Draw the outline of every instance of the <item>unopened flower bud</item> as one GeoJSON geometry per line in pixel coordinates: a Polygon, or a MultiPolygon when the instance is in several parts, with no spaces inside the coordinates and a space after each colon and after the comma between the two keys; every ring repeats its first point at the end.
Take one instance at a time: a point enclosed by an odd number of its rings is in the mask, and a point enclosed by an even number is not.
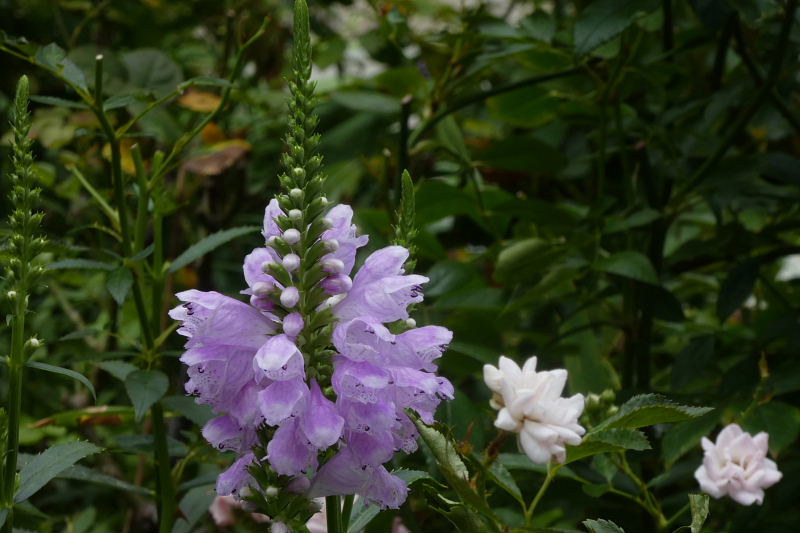
{"type": "Polygon", "coordinates": [[[332,296],[328,298],[321,304],[320,309],[326,309],[331,308],[335,306],[341,302],[348,294],[338,294],[332,296]]]}
{"type": "Polygon", "coordinates": [[[275,244],[277,240],[277,236],[273,235],[267,239],[267,245],[274,247],[275,244]]]}
{"type": "Polygon", "coordinates": [[[28,339],[27,343],[26,343],[29,347],[33,348],[37,348],[41,346],[41,341],[34,337],[28,339]]]}
{"type": "Polygon", "coordinates": [[[300,258],[297,254],[291,253],[293,254],[288,254],[282,258],[282,264],[288,272],[292,272],[296,270],[300,265],[300,258]]]}
{"type": "Polygon", "coordinates": [[[325,241],[325,246],[326,250],[330,252],[334,252],[338,250],[340,245],[338,240],[334,239],[329,239],[325,241]]]}
{"type": "MultiPolygon", "coordinates": [[[[257,296],[263,297],[267,296],[272,293],[275,287],[271,284],[266,282],[257,282],[253,284],[252,289],[253,294],[257,296]]],[[[265,263],[266,266],[269,263],[265,263]]],[[[267,269],[264,269],[266,273],[267,269]]]]}
{"type": "Polygon", "coordinates": [[[322,222],[327,229],[329,229],[333,228],[334,224],[333,220],[332,219],[328,217],[324,217],[323,219],[322,217],[322,222]]]}
{"type": "Polygon", "coordinates": [[[270,528],[271,533],[291,533],[290,529],[283,521],[272,522],[271,530],[270,528]]]}
{"type": "Polygon", "coordinates": [[[321,283],[322,288],[329,294],[334,295],[347,293],[352,287],[352,281],[350,277],[342,274],[338,274],[325,278],[321,283]]]}
{"type": "Polygon", "coordinates": [[[7,292],[7,296],[9,299],[13,299],[16,298],[17,294],[17,292],[13,290],[11,290],[7,292]]]}
{"type": "Polygon", "coordinates": [[[270,274],[271,270],[276,264],[274,261],[266,261],[261,264],[261,268],[262,272],[266,274],[270,274]]]}
{"type": "Polygon", "coordinates": [[[292,170],[292,176],[297,180],[301,180],[305,178],[306,174],[305,170],[303,168],[297,167],[293,169],[292,170]]]}
{"type": "Polygon", "coordinates": [[[298,209],[291,209],[288,214],[289,218],[296,221],[301,220],[303,215],[302,211],[298,209]]]}
{"type": "Polygon", "coordinates": [[[334,258],[328,258],[322,261],[322,267],[323,271],[332,274],[341,274],[344,270],[344,264],[341,260],[334,258]]]}
{"type": "Polygon", "coordinates": [[[291,228],[286,230],[283,234],[283,238],[287,244],[292,245],[296,244],[301,240],[301,235],[299,231],[295,228],[291,228]]]}
{"type": "Polygon", "coordinates": [[[287,315],[283,320],[283,329],[285,334],[292,338],[297,337],[302,330],[304,326],[304,321],[301,314],[297,312],[294,312],[287,315]]]}
{"type": "Polygon", "coordinates": [[[276,487],[272,486],[268,486],[264,492],[264,494],[268,497],[273,497],[277,495],[278,495],[279,491],[276,487]]]}
{"type": "Polygon", "coordinates": [[[409,318],[405,320],[405,324],[408,328],[412,328],[416,327],[416,323],[415,319],[411,318],[409,318]]]}
{"type": "Polygon", "coordinates": [[[294,199],[298,199],[302,198],[303,194],[302,190],[298,188],[294,188],[289,191],[289,195],[294,199]]]}
{"type": "Polygon", "coordinates": [[[329,202],[328,203],[328,199],[324,196],[323,196],[319,198],[319,200],[322,206],[327,206],[329,202]]]}
{"type": "Polygon", "coordinates": [[[291,308],[295,306],[299,302],[300,296],[298,289],[294,286],[290,286],[283,290],[280,297],[280,301],[283,306],[287,308],[291,308]]]}

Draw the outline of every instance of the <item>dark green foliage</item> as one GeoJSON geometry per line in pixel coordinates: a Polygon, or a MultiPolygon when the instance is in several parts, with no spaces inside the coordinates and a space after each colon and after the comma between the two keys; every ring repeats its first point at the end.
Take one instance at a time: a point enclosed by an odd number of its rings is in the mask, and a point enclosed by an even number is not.
{"type": "MultiPolygon", "coordinates": [[[[535,512],[535,528],[599,530],[787,531],[800,521],[794,498],[800,477],[800,272],[800,140],[798,66],[800,31],[795,0],[606,0],[499,3],[422,2],[355,4],[323,0],[294,16],[288,1],[79,2],[32,0],[0,5],[0,114],[19,117],[11,130],[0,120],[3,203],[3,295],[47,262],[45,277],[31,287],[27,330],[46,342],[30,355],[22,397],[21,451],[34,455],[53,445],[88,439],[105,449],[62,471],[29,500],[46,515],[17,508],[14,527],[38,531],[156,530],[149,513],[157,487],[149,406],[162,406],[179,514],[175,531],[216,530],[204,508],[215,477],[230,461],[207,446],[197,430],[210,413],[183,401],[180,344],[166,315],[174,292],[192,288],[235,294],[244,287],[240,259],[263,242],[257,231],[266,203],[277,194],[285,211],[294,205],[289,190],[303,189],[307,222],[320,221],[323,197],[352,204],[371,250],[396,242],[413,248],[416,271],[432,279],[413,315],[419,325],[443,324],[456,335],[439,365],[456,387],[456,400],[440,409],[433,444],[451,433],[457,445],[439,449],[429,446],[395,466],[428,475],[414,479],[409,505],[395,513],[356,503],[352,517],[366,531],[388,531],[397,513],[412,532],[522,526],[517,499],[530,502],[548,472],[519,455],[512,438],[498,441],[480,369],[503,353],[520,362],[536,353],[540,368],[568,368],[570,393],[591,394],[583,421],[590,433],[582,445],[572,449],[535,512]],[[770,434],[770,448],[785,478],[767,492],[763,507],[742,508],[728,499],[705,501],[692,475],[702,459],[699,440],[731,422],[770,434]],[[668,527],[628,496],[644,499],[644,483],[668,519],[683,511],[668,527]],[[30,77],[31,115],[13,109],[19,75],[30,77]],[[105,113],[120,153],[114,151],[97,112],[105,113]],[[246,47],[248,40],[267,16],[270,29],[246,47]],[[14,236],[27,231],[30,245],[23,251],[14,236]],[[137,285],[147,325],[143,330],[137,309],[137,285]],[[120,218],[131,221],[126,250],[120,218]],[[96,402],[78,375],[94,386],[96,402]],[[104,54],[99,78],[94,56],[104,54]]],[[[234,530],[264,529],[241,512],[234,530]]],[[[331,316],[320,312],[311,329],[324,333],[331,316]]],[[[10,353],[10,323],[0,336],[1,353],[10,353]]],[[[7,398],[7,366],[0,365],[0,397],[7,398]]],[[[325,254],[323,247],[308,247],[308,261],[325,254]]],[[[280,503],[301,507],[300,499],[280,503]]]]}

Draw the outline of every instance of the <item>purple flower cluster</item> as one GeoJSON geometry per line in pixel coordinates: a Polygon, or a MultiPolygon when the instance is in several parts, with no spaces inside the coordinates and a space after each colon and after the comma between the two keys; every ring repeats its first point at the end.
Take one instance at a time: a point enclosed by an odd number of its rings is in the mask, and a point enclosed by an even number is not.
{"type": "Polygon", "coordinates": [[[242,489],[255,483],[246,468],[265,459],[278,474],[295,477],[294,487],[308,487],[308,497],[357,494],[384,507],[398,507],[406,498],[407,486],[383,466],[398,451],[411,452],[416,449],[416,428],[403,409],[412,408],[429,424],[441,399],[453,397],[453,387],[446,379],[436,376],[434,360],[441,356],[453,333],[439,326],[414,327],[406,309],[410,304],[422,301],[421,285],[429,280],[423,276],[404,274],[403,267],[409,252],[401,246],[390,246],[372,253],[351,279],[357,249],[367,244],[367,236],[357,236],[350,207],[338,204],[327,213],[322,239],[325,253],[317,262],[324,274],[319,285],[329,296],[322,306],[330,308],[336,320],[331,341],[336,353],[332,358],[333,374],[319,379],[331,385],[336,401],[329,400],[315,377],[308,378],[308,355],[301,352],[303,331],[309,318],[300,312],[303,295],[296,285],[280,283],[274,274],[277,264],[291,277],[300,267],[301,256],[293,251],[303,237],[297,229],[281,230],[276,220],[280,216],[297,217],[303,213],[284,213],[274,199],[266,208],[263,233],[267,246],[255,250],[244,259],[244,274],[251,305],[215,292],[189,290],[176,295],[184,304],[173,309],[169,316],[183,323],[178,332],[188,338],[182,361],[189,367],[186,391],[221,415],[203,427],[203,436],[218,449],[235,451],[241,457],[218,478],[217,493],[240,495],[242,489]],[[275,427],[265,458],[253,455],[260,427],[275,427]],[[385,324],[405,320],[413,329],[393,335],[385,324]],[[320,467],[320,452],[336,445],[337,453],[320,467]]]}

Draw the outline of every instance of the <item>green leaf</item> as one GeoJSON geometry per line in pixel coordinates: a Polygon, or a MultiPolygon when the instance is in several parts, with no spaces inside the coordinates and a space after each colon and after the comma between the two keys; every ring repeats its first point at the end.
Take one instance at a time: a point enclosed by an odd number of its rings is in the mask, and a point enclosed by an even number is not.
{"type": "Polygon", "coordinates": [[[147,90],[159,97],[174,91],[183,80],[183,76],[179,66],[160,50],[147,48],[129,52],[122,57],[122,61],[127,69],[128,73],[128,81],[131,86],[147,90]]]}
{"type": "Polygon", "coordinates": [[[662,441],[662,452],[661,454],[667,468],[671,467],[675,462],[687,452],[698,445],[702,437],[709,435],[719,421],[719,414],[712,411],[700,417],[675,424],[666,431],[662,441]]]}
{"type": "Polygon", "coordinates": [[[399,113],[401,106],[399,101],[395,98],[381,93],[369,91],[338,91],[329,95],[332,101],[346,108],[356,111],[361,111],[382,114],[395,115],[399,113]]]}
{"type": "MultiPolygon", "coordinates": [[[[144,453],[151,454],[154,450],[154,439],[153,435],[120,435],[115,438],[116,442],[120,449],[128,453],[144,453]]],[[[167,450],[170,457],[182,457],[188,454],[188,449],[185,444],[170,436],[167,436],[167,450]]]]}
{"type": "Polygon", "coordinates": [[[136,366],[127,362],[119,360],[110,360],[108,361],[102,361],[95,365],[106,371],[116,378],[124,382],[129,374],[137,370],[136,366]]]}
{"type": "Polygon", "coordinates": [[[81,459],[89,455],[99,452],[102,449],[88,442],[71,442],[50,447],[41,454],[36,456],[23,466],[19,474],[19,486],[14,497],[16,503],[26,500],[34,494],[55,477],[81,459]]]}
{"type": "Polygon", "coordinates": [[[437,137],[445,148],[458,157],[461,162],[467,164],[471,161],[471,157],[460,128],[452,115],[448,115],[437,123],[436,128],[437,137]]]}
{"type": "Polygon", "coordinates": [[[167,392],[169,385],[169,381],[166,375],[160,371],[150,370],[139,370],[129,373],[125,380],[126,389],[131,400],[135,411],[137,421],[140,421],[149,408],[163,396],[167,392]]]}
{"type": "Polygon", "coordinates": [[[625,218],[609,217],[607,220],[604,232],[606,234],[612,234],[618,232],[625,231],[648,224],[660,218],[661,214],[657,210],[650,208],[646,208],[633,213],[625,218]]]}
{"type": "Polygon", "coordinates": [[[595,520],[587,519],[582,522],[590,533],[625,533],[623,529],[610,520],[600,519],[595,520]]]}
{"type": "Polygon", "coordinates": [[[650,445],[648,440],[644,433],[635,429],[623,428],[613,428],[589,433],[578,446],[571,446],[567,448],[567,457],[566,464],[594,455],[602,453],[621,451],[628,449],[639,451],[650,449],[650,445]]]}
{"type": "Polygon", "coordinates": [[[578,16],[575,24],[574,35],[575,52],[579,55],[585,55],[620,34],[638,18],[658,8],[661,3],[657,0],[595,0],[588,5],[578,16]]]}
{"type": "Polygon", "coordinates": [[[107,111],[127,106],[134,103],[139,102],[133,95],[127,94],[121,94],[119,95],[114,95],[108,98],[103,104],[103,110],[107,111]]]}
{"type": "Polygon", "coordinates": [[[91,393],[94,400],[96,403],[96,393],[93,385],[88,378],[77,372],[72,370],[40,362],[28,361],[24,366],[69,377],[78,381],[88,388],[91,393]]]}
{"type": "Polygon", "coordinates": [[[537,238],[527,238],[513,243],[499,253],[495,269],[495,277],[500,281],[507,281],[511,282],[533,277],[539,274],[545,274],[549,267],[564,256],[565,251],[563,246],[551,243],[545,240],[537,238]]]}
{"type": "Polygon", "coordinates": [[[68,259],[54,262],[46,266],[46,270],[73,269],[86,269],[111,271],[115,269],[115,265],[93,260],[83,259],[68,259]]]}
{"type": "Polygon", "coordinates": [[[499,486],[517,500],[521,505],[525,505],[525,503],[520,489],[510,472],[498,461],[494,461],[488,470],[489,477],[499,486]]]}
{"type": "Polygon", "coordinates": [[[707,518],[709,513],[710,496],[706,494],[689,494],[690,508],[692,520],[691,523],[691,533],[700,533],[701,529],[707,518]]]}
{"type": "Polygon", "coordinates": [[[53,106],[80,109],[88,109],[88,105],[81,101],[73,101],[62,98],[49,96],[31,96],[30,100],[35,102],[53,106]]]}
{"type": "Polygon", "coordinates": [[[752,294],[759,272],[760,263],[755,260],[747,260],[736,265],[722,284],[717,303],[717,314],[721,322],[725,320],[744,303],[747,298],[752,294]]]}
{"type": "Polygon", "coordinates": [[[114,299],[119,305],[123,305],[133,284],[133,277],[131,271],[127,268],[121,267],[109,273],[107,284],[107,288],[114,299]]]}
{"type": "Polygon", "coordinates": [[[616,253],[608,257],[601,259],[594,263],[593,268],[596,270],[617,275],[653,285],[659,285],[658,277],[649,259],[641,253],[633,251],[625,251],[616,253]]]}
{"type": "Polygon", "coordinates": [[[608,428],[637,428],[662,423],[677,422],[698,417],[710,412],[713,408],[687,406],[675,403],[661,395],[653,394],[641,394],[633,397],[620,407],[619,411],[593,429],[591,433],[608,428]]]}
{"type": "Polygon", "coordinates": [[[694,337],[684,349],[676,356],[674,364],[672,368],[672,389],[677,390],[690,383],[695,379],[701,376],[707,365],[712,360],[715,348],[715,335],[710,334],[694,337]]]}
{"type": "Polygon", "coordinates": [[[800,432],[800,409],[781,401],[772,400],[766,403],[761,403],[751,410],[742,423],[745,430],[753,434],[765,430],[769,435],[769,449],[775,456],[795,442],[800,432]]]}
{"type": "Polygon", "coordinates": [[[193,488],[186,492],[179,504],[179,508],[188,525],[188,531],[191,531],[194,526],[208,513],[210,507],[215,497],[214,486],[212,483],[211,485],[201,486],[193,488]]]}
{"type": "Polygon", "coordinates": [[[494,516],[483,498],[470,486],[469,473],[452,440],[437,429],[422,422],[415,413],[409,413],[410,417],[416,426],[421,438],[431,451],[447,483],[459,496],[462,501],[484,515],[494,516]]]}
{"type": "Polygon", "coordinates": [[[215,417],[211,407],[209,405],[197,403],[193,397],[187,396],[170,396],[163,398],[162,403],[166,407],[179,413],[191,421],[198,426],[202,426],[215,417]]]}
{"type": "Polygon", "coordinates": [[[191,246],[176,258],[169,267],[168,273],[173,273],[196,260],[220,246],[240,236],[255,232],[261,229],[256,226],[243,226],[217,232],[210,235],[191,246]]]}
{"type": "Polygon", "coordinates": [[[198,76],[187,79],[180,86],[181,88],[191,86],[189,85],[200,86],[210,86],[224,88],[232,87],[233,85],[228,79],[204,76],[198,76]]]}
{"type": "Polygon", "coordinates": [[[55,477],[93,483],[106,487],[149,496],[151,496],[155,493],[150,489],[129,483],[111,476],[81,465],[73,465],[60,473],[55,477]]]}

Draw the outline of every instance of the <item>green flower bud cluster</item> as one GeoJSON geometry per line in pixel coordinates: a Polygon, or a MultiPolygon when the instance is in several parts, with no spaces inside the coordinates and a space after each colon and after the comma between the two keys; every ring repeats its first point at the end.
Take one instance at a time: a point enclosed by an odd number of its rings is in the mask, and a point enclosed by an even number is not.
{"type": "Polygon", "coordinates": [[[11,231],[8,249],[10,256],[6,265],[6,274],[13,299],[22,298],[26,299],[30,288],[43,271],[43,267],[32,264],[32,260],[42,251],[46,244],[46,238],[36,235],[43,218],[43,213],[34,211],[41,191],[34,185],[32,141],[27,137],[32,123],[28,110],[29,96],[29,87],[28,78],[23,76],[18,83],[11,125],[13,134],[12,151],[12,171],[10,175],[10,190],[9,197],[13,207],[9,217],[9,224],[11,231]]]}
{"type": "Polygon", "coordinates": [[[320,118],[313,112],[315,83],[310,81],[311,67],[311,52],[308,8],[305,0],[297,0],[295,4],[293,60],[291,76],[288,83],[290,91],[287,131],[284,138],[286,150],[281,159],[283,171],[278,177],[283,189],[276,199],[284,214],[275,220],[284,235],[270,240],[269,244],[285,258],[290,257],[292,261],[268,264],[269,273],[285,286],[295,286],[299,292],[299,302],[295,309],[302,315],[306,327],[297,342],[298,347],[304,354],[311,372],[328,357],[326,349],[330,342],[330,327],[333,317],[329,311],[317,309],[329,297],[318,283],[326,276],[319,261],[329,250],[320,236],[329,228],[329,221],[323,217],[330,206],[323,193],[325,178],[322,168],[322,156],[316,153],[321,136],[315,132],[320,118]]]}

